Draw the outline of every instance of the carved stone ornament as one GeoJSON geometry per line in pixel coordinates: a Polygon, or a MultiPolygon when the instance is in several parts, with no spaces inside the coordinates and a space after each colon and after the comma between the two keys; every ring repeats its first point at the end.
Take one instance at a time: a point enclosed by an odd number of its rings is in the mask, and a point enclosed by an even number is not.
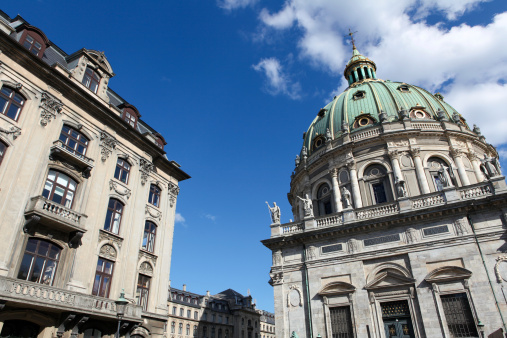
{"type": "Polygon", "coordinates": [[[139,271],[142,275],[143,274],[151,276],[153,275],[153,269],[152,265],[147,262],[143,262],[140,266],[139,271]]]}
{"type": "Polygon", "coordinates": [[[145,185],[146,182],[150,173],[154,171],[154,165],[146,159],[141,157],[140,160],[141,181],[141,185],[145,185]]]}
{"type": "Polygon", "coordinates": [[[119,184],[112,179],[111,179],[109,183],[110,190],[113,190],[118,194],[127,198],[127,200],[130,198],[131,194],[131,190],[119,184]]]}
{"type": "Polygon", "coordinates": [[[466,235],[468,232],[465,220],[463,219],[459,219],[454,222],[454,224],[456,232],[457,235],[460,236],[466,235]]]}
{"type": "Polygon", "coordinates": [[[143,260],[143,259],[148,262],[153,266],[156,266],[157,256],[151,253],[141,250],[139,251],[139,255],[138,257],[139,261],[143,260]]]}
{"type": "Polygon", "coordinates": [[[179,194],[180,188],[175,184],[171,182],[169,182],[168,185],[168,193],[172,195],[177,196],[179,194]]]}
{"type": "Polygon", "coordinates": [[[171,209],[173,207],[174,207],[176,201],[176,197],[172,195],[169,195],[169,201],[171,209]]]}
{"type": "Polygon", "coordinates": [[[17,139],[17,137],[21,135],[21,130],[20,128],[15,126],[11,126],[9,130],[5,129],[4,129],[0,127],[0,132],[5,134],[8,135],[12,135],[13,140],[17,139]]]}
{"type": "Polygon", "coordinates": [[[99,256],[107,258],[111,260],[116,260],[117,255],[117,251],[116,250],[112,245],[106,244],[102,246],[99,253],[99,256]]]}
{"type": "Polygon", "coordinates": [[[273,264],[275,266],[281,265],[282,263],[282,251],[280,250],[278,250],[274,252],[272,256],[273,264]]]}
{"type": "Polygon", "coordinates": [[[316,258],[316,250],[315,246],[309,246],[307,249],[306,255],[306,259],[308,260],[312,260],[316,258]]]}
{"type": "Polygon", "coordinates": [[[41,113],[41,117],[40,124],[45,127],[50,122],[52,118],[55,118],[57,114],[61,114],[63,103],[58,99],[54,97],[44,90],[42,93],[40,108],[42,108],[41,113]]]}
{"type": "Polygon", "coordinates": [[[413,148],[409,150],[409,151],[413,157],[419,157],[420,155],[420,148],[416,147],[413,148]]]}
{"type": "Polygon", "coordinates": [[[279,272],[277,273],[270,273],[270,277],[271,277],[270,283],[272,286],[279,285],[283,284],[283,272],[279,272]]]}
{"type": "Polygon", "coordinates": [[[358,249],[357,242],[355,239],[349,239],[347,242],[347,249],[349,254],[355,253],[358,249]]]}
{"type": "Polygon", "coordinates": [[[405,235],[406,233],[407,244],[411,244],[416,242],[417,240],[417,230],[414,229],[414,228],[410,228],[406,230],[405,235]]]}
{"type": "Polygon", "coordinates": [[[159,220],[163,219],[162,218],[162,213],[159,211],[148,205],[146,205],[145,210],[145,214],[148,214],[149,216],[159,220]]]}
{"type": "Polygon", "coordinates": [[[397,140],[395,141],[389,141],[387,146],[396,147],[408,146],[409,144],[408,140],[397,140]]]}
{"type": "Polygon", "coordinates": [[[300,288],[296,285],[292,285],[289,287],[289,291],[287,295],[287,307],[298,307],[302,306],[302,294],[300,288]]]}
{"type": "Polygon", "coordinates": [[[391,160],[397,159],[398,160],[400,155],[398,151],[399,150],[392,150],[388,152],[388,155],[391,160]]]}
{"type": "Polygon", "coordinates": [[[99,242],[104,241],[108,241],[109,244],[115,243],[119,248],[121,248],[123,239],[114,235],[113,235],[108,232],[101,230],[99,232],[99,242]]]}
{"type": "Polygon", "coordinates": [[[503,283],[505,280],[507,283],[507,256],[500,256],[495,260],[497,261],[494,268],[496,277],[498,283],[503,283]]]}
{"type": "Polygon", "coordinates": [[[112,152],[115,149],[118,142],[115,138],[106,132],[101,130],[100,135],[101,159],[103,163],[104,162],[105,162],[112,152]]]}

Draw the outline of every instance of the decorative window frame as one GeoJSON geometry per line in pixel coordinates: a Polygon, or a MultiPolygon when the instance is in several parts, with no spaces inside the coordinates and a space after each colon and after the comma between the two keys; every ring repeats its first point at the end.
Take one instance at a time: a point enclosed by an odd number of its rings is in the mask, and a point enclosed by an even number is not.
{"type": "Polygon", "coordinates": [[[361,113],[361,114],[357,116],[354,120],[352,124],[352,129],[356,129],[374,125],[374,124],[378,122],[370,113],[361,113]],[[360,122],[364,120],[367,120],[367,122],[360,122]]]}
{"type": "Polygon", "coordinates": [[[326,145],[326,138],[323,136],[325,135],[319,135],[313,139],[312,144],[312,151],[316,151],[316,150],[320,149],[326,145]]]}
{"type": "Polygon", "coordinates": [[[336,307],[343,307],[347,306],[350,308],[353,337],[357,337],[356,323],[355,320],[354,294],[356,290],[355,286],[346,282],[338,281],[326,284],[317,293],[322,299],[324,311],[326,334],[327,337],[332,337],[332,330],[330,309],[336,307]]]}
{"type": "Polygon", "coordinates": [[[397,87],[397,90],[402,93],[411,93],[410,86],[406,84],[402,84],[397,87]]]}
{"type": "Polygon", "coordinates": [[[410,313],[410,317],[415,336],[421,337],[421,326],[417,319],[421,315],[415,300],[416,296],[415,285],[416,280],[412,277],[409,271],[401,265],[394,263],[386,263],[378,266],[369,274],[367,279],[368,283],[365,286],[369,296],[370,306],[370,310],[373,316],[374,329],[377,336],[384,337],[384,328],[381,303],[395,301],[407,301],[410,313]],[[381,271],[387,269],[389,271],[381,271]]]}
{"type": "Polygon", "coordinates": [[[352,99],[355,101],[360,100],[366,98],[366,91],[362,90],[358,90],[352,95],[352,99]]]}
{"type": "Polygon", "coordinates": [[[472,275],[472,271],[462,267],[456,266],[443,266],[433,270],[425,277],[425,281],[429,283],[431,287],[439,320],[442,324],[441,327],[443,330],[442,334],[446,337],[451,337],[440,296],[461,293],[465,293],[473,316],[477,331],[480,332],[478,325],[478,315],[470,290],[470,284],[469,280],[472,275]]]}

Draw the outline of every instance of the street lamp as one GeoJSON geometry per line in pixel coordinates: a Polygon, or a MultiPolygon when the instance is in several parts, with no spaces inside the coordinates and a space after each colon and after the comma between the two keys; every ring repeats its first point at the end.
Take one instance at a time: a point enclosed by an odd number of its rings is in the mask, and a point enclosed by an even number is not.
{"type": "Polygon", "coordinates": [[[115,301],[118,320],[117,332],[116,333],[116,338],[120,338],[120,328],[121,320],[124,316],[126,307],[129,302],[128,300],[124,298],[125,293],[123,288],[119,298],[119,299],[115,301]]]}
{"type": "Polygon", "coordinates": [[[478,323],[477,325],[479,329],[479,333],[481,337],[484,337],[484,326],[485,326],[481,321],[479,318],[478,323]]]}

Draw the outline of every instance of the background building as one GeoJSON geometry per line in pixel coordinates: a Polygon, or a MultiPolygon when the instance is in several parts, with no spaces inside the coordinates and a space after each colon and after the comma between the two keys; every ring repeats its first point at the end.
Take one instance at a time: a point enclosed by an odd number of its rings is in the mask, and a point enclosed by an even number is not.
{"type": "Polygon", "coordinates": [[[185,284],[182,290],[171,287],[168,303],[169,313],[169,332],[171,338],[195,337],[204,338],[251,338],[274,337],[274,315],[261,310],[256,310],[251,296],[244,296],[232,289],[228,289],[215,295],[211,295],[208,291],[206,295],[199,295],[186,291],[185,284]],[[271,332],[271,336],[267,336],[265,332],[271,332]]]}
{"type": "Polygon", "coordinates": [[[103,52],[85,49],[68,54],[49,40],[41,30],[29,24],[19,16],[13,19],[0,11],[0,223],[2,247],[0,254],[0,328],[2,336],[58,337],[72,335],[97,336],[115,334],[117,323],[115,301],[123,288],[130,303],[122,322],[121,335],[162,336],[167,320],[167,299],[175,209],[179,181],[189,178],[177,163],[166,158],[164,138],[141,120],[139,111],[111,89],[108,84],[115,74],[103,52]]]}
{"type": "Polygon", "coordinates": [[[302,337],[393,337],[478,337],[482,329],[487,337],[503,337],[507,312],[504,288],[507,277],[505,233],[507,210],[505,181],[501,174],[496,149],[487,143],[477,126],[470,128],[463,117],[444,101],[442,96],[403,82],[384,81],[377,78],[375,63],[359,53],[354,46],[353,55],[343,72],[350,86],[319,112],[304,135],[302,151],[297,158],[288,195],[295,221],[279,225],[279,218],[273,217],[270,238],[262,242],[273,251],[273,263],[270,274],[275,296],[276,337],[289,337],[293,332],[302,337]]]}

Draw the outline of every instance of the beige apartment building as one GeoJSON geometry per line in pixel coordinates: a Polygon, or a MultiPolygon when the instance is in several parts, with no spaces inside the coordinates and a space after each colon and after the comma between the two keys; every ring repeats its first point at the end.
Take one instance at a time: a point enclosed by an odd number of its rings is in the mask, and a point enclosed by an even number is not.
{"type": "Polygon", "coordinates": [[[176,162],[168,159],[164,150],[165,139],[140,119],[140,112],[108,86],[115,73],[104,53],[84,48],[68,55],[45,36],[42,30],[32,26],[19,16],[12,19],[0,11],[0,239],[3,244],[0,253],[0,336],[47,337],[89,337],[112,336],[119,327],[120,336],[141,337],[163,337],[166,331],[168,289],[176,202],[179,182],[189,178],[176,162]],[[115,301],[123,290],[129,303],[119,326],[115,301]]]}
{"type": "Polygon", "coordinates": [[[186,291],[187,286],[183,285],[183,290],[171,287],[168,302],[169,312],[168,331],[168,336],[172,338],[185,338],[189,337],[208,338],[273,338],[275,330],[274,314],[256,308],[250,295],[244,296],[231,288],[211,296],[209,290],[204,296],[186,291]]]}

